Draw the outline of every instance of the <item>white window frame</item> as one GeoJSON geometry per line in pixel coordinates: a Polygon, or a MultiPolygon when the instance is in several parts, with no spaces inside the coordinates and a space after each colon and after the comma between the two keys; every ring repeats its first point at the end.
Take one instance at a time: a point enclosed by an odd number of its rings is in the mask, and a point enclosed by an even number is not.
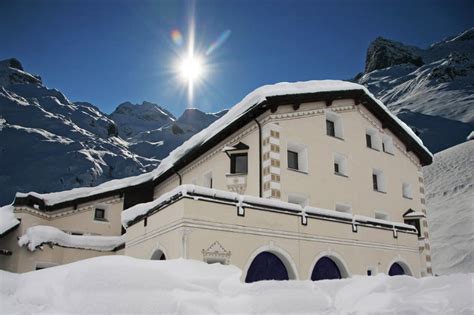
{"type": "MultiPolygon", "coordinates": [[[[373,169],[372,173],[372,177],[374,174],[377,175],[377,190],[373,189],[375,191],[385,193],[387,192],[387,182],[383,171],[379,169],[373,169]]],[[[373,188],[373,182],[371,177],[371,184],[373,188]]]]}
{"type": "Polygon", "coordinates": [[[302,194],[296,193],[288,193],[287,195],[287,199],[288,203],[298,204],[299,205],[303,208],[307,206],[308,206],[309,202],[308,196],[302,194]]]}
{"type": "Polygon", "coordinates": [[[413,189],[411,184],[406,182],[403,182],[402,185],[402,194],[403,198],[409,199],[413,199],[413,189]]]}
{"type": "MultiPolygon", "coordinates": [[[[308,151],[307,146],[302,144],[290,141],[288,141],[287,146],[287,151],[292,151],[297,153],[298,155],[298,169],[289,168],[288,165],[288,160],[287,163],[287,168],[290,170],[294,170],[306,173],[308,173],[308,151]]],[[[288,159],[287,155],[286,158],[288,159]]]]}
{"type": "Polygon", "coordinates": [[[108,212],[109,205],[103,204],[96,204],[95,206],[94,204],[94,209],[92,213],[93,217],[93,221],[97,223],[109,223],[109,210],[108,212]],[[104,219],[96,219],[95,214],[95,213],[97,209],[100,209],[104,210],[104,219]]]}
{"type": "Polygon", "coordinates": [[[211,188],[212,189],[214,185],[213,175],[212,171],[207,171],[203,176],[203,187],[211,188]]]}
{"type": "Polygon", "coordinates": [[[373,128],[366,128],[366,135],[370,135],[371,139],[371,147],[367,146],[367,142],[365,147],[370,148],[379,151],[383,150],[382,149],[382,141],[380,136],[377,130],[373,128]]]}
{"type": "Polygon", "coordinates": [[[335,211],[344,213],[348,213],[351,214],[352,212],[352,206],[350,204],[340,203],[336,203],[335,206],[335,211]]]}
{"type": "Polygon", "coordinates": [[[336,164],[336,162],[339,166],[339,170],[338,174],[334,169],[334,173],[337,175],[348,177],[348,165],[347,158],[345,155],[337,153],[334,153],[334,157],[333,170],[334,168],[334,164],[336,164]]]}
{"type": "MultiPolygon", "coordinates": [[[[329,110],[325,110],[325,123],[327,119],[328,120],[334,122],[335,137],[339,139],[344,139],[344,134],[343,121],[341,115],[334,112],[335,111],[329,110]]],[[[326,136],[327,135],[326,128],[326,123],[324,124],[325,130],[324,128],[326,136]]]]}
{"type": "Polygon", "coordinates": [[[382,210],[376,210],[374,213],[374,218],[376,219],[388,221],[390,220],[390,217],[387,212],[386,212],[382,210]]]}
{"type": "Polygon", "coordinates": [[[387,135],[382,135],[382,148],[383,152],[393,155],[394,155],[395,151],[395,149],[392,137],[391,137],[387,135]]]}

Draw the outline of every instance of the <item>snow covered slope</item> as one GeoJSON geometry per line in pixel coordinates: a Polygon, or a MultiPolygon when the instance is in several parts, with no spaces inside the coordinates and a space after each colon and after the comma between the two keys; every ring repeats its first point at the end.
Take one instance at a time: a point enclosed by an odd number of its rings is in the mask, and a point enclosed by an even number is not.
{"type": "Polygon", "coordinates": [[[474,139],[435,154],[433,164],[424,168],[425,184],[427,193],[426,197],[428,210],[427,215],[430,231],[430,237],[433,269],[436,274],[448,274],[458,272],[474,272],[474,139]]]}
{"type": "Polygon", "coordinates": [[[426,49],[421,49],[378,37],[369,47],[367,53],[365,73],[361,74],[356,77],[357,82],[364,85],[378,98],[384,102],[393,113],[398,114],[410,112],[424,115],[410,121],[410,126],[420,131],[420,135],[425,143],[437,145],[428,145],[432,151],[437,152],[458,143],[468,135],[464,133],[466,126],[474,130],[474,29],[470,29],[457,36],[439,42],[426,49]],[[434,122],[439,118],[451,120],[450,127],[458,122],[459,126],[447,129],[445,125],[437,126],[434,122]],[[438,137],[439,132],[432,130],[439,127],[444,128],[443,132],[448,132],[450,137],[445,135],[441,143],[438,137]]]}
{"type": "Polygon", "coordinates": [[[417,279],[406,276],[389,277],[381,274],[373,277],[359,276],[344,280],[310,281],[265,281],[248,284],[240,282],[241,271],[235,267],[183,259],[165,261],[141,260],[123,256],[107,256],[22,274],[16,274],[0,271],[0,297],[3,313],[8,314],[72,314],[210,314],[303,314],[472,314],[474,308],[472,296],[473,274],[423,278],[417,279]]]}
{"type": "Polygon", "coordinates": [[[158,166],[158,161],[138,156],[128,149],[128,143],[117,137],[117,128],[114,122],[92,105],[87,103],[72,103],[59,91],[45,87],[39,78],[23,71],[20,63],[16,60],[8,60],[0,63],[0,133],[0,205],[12,202],[15,191],[33,191],[50,192],[84,186],[93,186],[108,180],[143,173],[158,166]]]}

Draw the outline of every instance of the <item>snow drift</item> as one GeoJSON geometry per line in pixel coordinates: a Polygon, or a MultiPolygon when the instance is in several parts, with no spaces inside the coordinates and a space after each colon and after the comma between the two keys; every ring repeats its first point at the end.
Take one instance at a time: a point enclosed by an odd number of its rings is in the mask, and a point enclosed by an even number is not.
{"type": "Polygon", "coordinates": [[[474,312],[472,296],[473,274],[465,274],[417,279],[406,276],[390,277],[381,274],[373,277],[357,276],[350,279],[313,282],[309,281],[267,281],[245,284],[240,282],[241,271],[236,267],[217,264],[209,265],[202,262],[188,260],[150,261],[121,256],[110,256],[86,260],[66,265],[23,274],[16,274],[0,271],[0,298],[2,302],[2,312],[10,314],[27,313],[79,313],[114,314],[121,313],[136,314],[140,313],[195,314],[240,313],[290,313],[335,314],[401,313],[406,314],[465,314],[474,312]]]}
{"type": "Polygon", "coordinates": [[[471,140],[435,154],[433,164],[424,168],[425,183],[427,192],[427,218],[429,223],[433,270],[437,274],[447,274],[457,272],[474,272],[474,174],[473,170],[474,164],[474,141],[471,140]]]}

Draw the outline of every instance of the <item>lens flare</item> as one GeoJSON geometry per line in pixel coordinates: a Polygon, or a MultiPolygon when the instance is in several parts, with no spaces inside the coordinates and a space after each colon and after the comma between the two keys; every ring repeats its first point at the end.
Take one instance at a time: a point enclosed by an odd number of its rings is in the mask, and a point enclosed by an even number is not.
{"type": "Polygon", "coordinates": [[[178,46],[182,46],[183,42],[183,38],[182,33],[177,29],[175,29],[171,31],[171,38],[174,44],[178,46]]]}
{"type": "Polygon", "coordinates": [[[225,31],[219,35],[219,37],[210,45],[205,54],[208,55],[209,55],[214,51],[225,43],[230,36],[231,35],[231,31],[229,30],[227,30],[225,31]]]}

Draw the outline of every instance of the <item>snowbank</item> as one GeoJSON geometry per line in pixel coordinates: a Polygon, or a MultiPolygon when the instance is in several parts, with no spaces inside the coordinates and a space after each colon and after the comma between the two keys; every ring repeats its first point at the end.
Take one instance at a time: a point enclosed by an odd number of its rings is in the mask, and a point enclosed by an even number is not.
{"type": "Polygon", "coordinates": [[[51,226],[34,226],[27,229],[25,234],[21,236],[18,242],[20,247],[27,246],[30,251],[34,251],[43,244],[54,244],[65,247],[96,250],[99,251],[111,251],[117,247],[125,243],[125,235],[119,236],[102,236],[80,235],[71,235],[51,226]]]}
{"type": "Polygon", "coordinates": [[[6,232],[18,225],[20,222],[15,216],[13,212],[14,208],[12,205],[5,205],[7,206],[0,207],[0,235],[1,235],[6,232]]]}
{"type": "Polygon", "coordinates": [[[207,142],[229,125],[259,105],[269,97],[283,95],[326,92],[335,91],[362,90],[370,97],[390,116],[429,154],[432,155],[416,134],[404,123],[389,111],[383,103],[378,100],[363,86],[355,83],[337,80],[321,80],[317,81],[296,82],[294,83],[283,82],[271,85],[266,85],[259,88],[247,95],[244,99],[234,106],[222,117],[195,135],[171,152],[160,164],[154,171],[133,177],[110,181],[96,187],[79,188],[68,191],[46,194],[31,193],[25,194],[17,194],[16,197],[24,197],[27,195],[31,195],[43,200],[47,206],[65,201],[97,194],[114,189],[118,189],[156,179],[167,171],[171,169],[177,161],[192,150],[202,145],[207,142]]]}
{"type": "Polygon", "coordinates": [[[350,279],[313,282],[309,281],[268,281],[245,284],[240,282],[241,271],[234,266],[210,265],[201,262],[189,260],[152,261],[120,256],[110,256],[90,259],[70,264],[23,274],[16,274],[0,271],[0,297],[3,313],[11,314],[28,313],[42,313],[147,314],[161,314],[272,313],[351,314],[451,314],[472,313],[474,309],[472,296],[473,274],[465,274],[417,279],[406,276],[390,277],[383,275],[371,277],[356,276],[350,279]]]}

